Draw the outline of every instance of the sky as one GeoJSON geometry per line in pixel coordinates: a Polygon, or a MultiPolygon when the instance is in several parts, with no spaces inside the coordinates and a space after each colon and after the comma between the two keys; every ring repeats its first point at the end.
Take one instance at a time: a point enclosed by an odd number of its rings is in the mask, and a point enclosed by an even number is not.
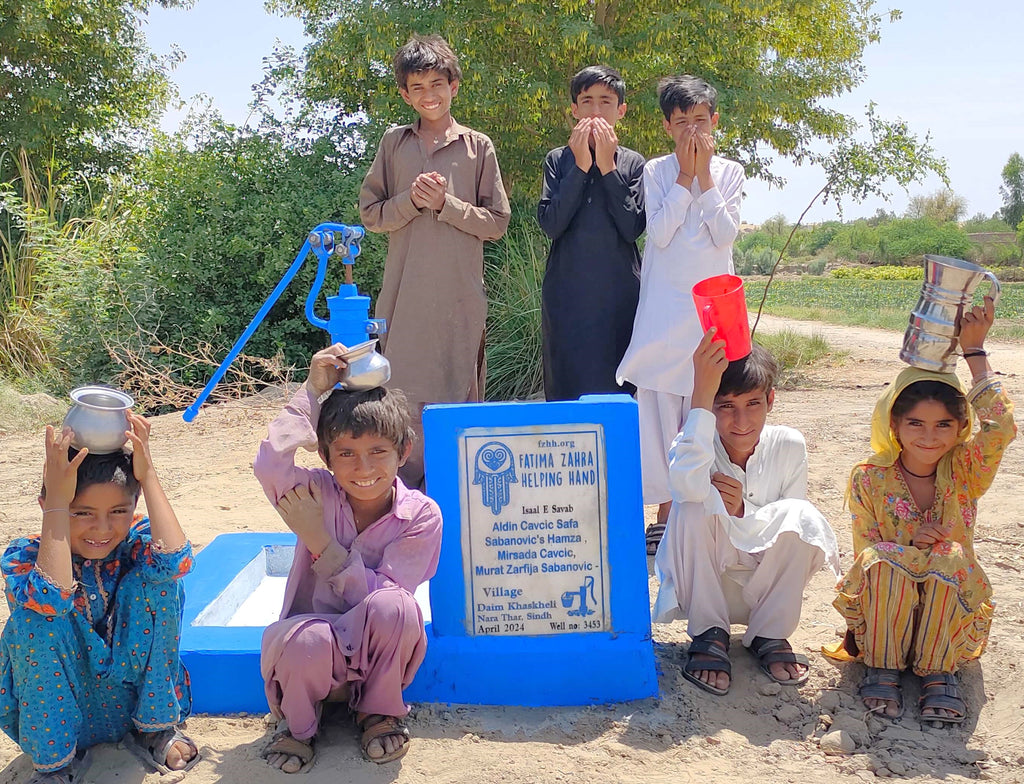
{"type": "MultiPolygon", "coordinates": [[[[991,215],[1003,205],[999,193],[1002,169],[1012,152],[1024,152],[1024,3],[1016,0],[879,0],[874,8],[887,20],[890,7],[903,11],[900,21],[882,23],[881,41],[868,47],[863,60],[867,77],[855,91],[827,104],[862,120],[869,100],[875,102],[879,117],[904,120],[919,137],[929,133],[935,153],[946,159],[951,188],[968,202],[967,213],[991,215]]],[[[260,0],[198,0],[190,10],[152,8],[144,28],[151,49],[166,54],[175,43],[187,57],[171,75],[185,101],[204,93],[229,122],[241,124],[247,119],[252,86],[262,79],[263,58],[270,54],[277,40],[301,50],[304,40],[302,26],[297,20],[267,15],[260,0]]],[[[783,188],[770,188],[761,181],[748,181],[741,216],[746,223],[757,223],[781,213],[794,222],[824,183],[822,171],[808,166],[797,168],[781,160],[774,170],[788,181],[783,188]]],[[[936,176],[910,186],[909,194],[895,184],[889,184],[890,199],[843,203],[843,219],[873,215],[879,207],[902,214],[911,196],[932,193],[944,186],[936,176]]],[[[805,223],[837,218],[835,205],[818,205],[808,212],[805,223]]],[[[171,110],[163,119],[164,129],[175,130],[184,112],[171,110]]]]}

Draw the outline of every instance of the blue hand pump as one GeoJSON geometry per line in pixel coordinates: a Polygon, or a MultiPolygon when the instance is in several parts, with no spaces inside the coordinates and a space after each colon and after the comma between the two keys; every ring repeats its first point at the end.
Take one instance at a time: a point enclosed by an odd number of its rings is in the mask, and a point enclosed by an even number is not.
{"type": "Polygon", "coordinates": [[[311,250],[318,258],[318,266],[316,277],[305,302],[305,314],[310,323],[329,332],[332,344],[340,342],[349,347],[364,343],[370,334],[382,334],[386,332],[385,319],[369,319],[370,297],[359,294],[352,278],[352,269],[355,259],[360,253],[365,230],[362,226],[331,223],[321,223],[310,232],[293,262],[226,356],[196,399],[182,414],[184,421],[191,423],[215,386],[222,379],[228,368],[302,266],[311,250]],[[314,308],[326,275],[328,258],[337,252],[345,266],[345,282],[340,286],[338,295],[326,297],[330,319],[324,320],[316,315],[314,308]]]}

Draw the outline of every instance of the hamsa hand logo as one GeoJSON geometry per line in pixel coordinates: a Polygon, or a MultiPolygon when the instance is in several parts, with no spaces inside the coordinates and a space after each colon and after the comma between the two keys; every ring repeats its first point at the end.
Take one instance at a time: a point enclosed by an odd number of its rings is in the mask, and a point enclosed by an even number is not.
{"type": "Polygon", "coordinates": [[[518,481],[515,472],[514,456],[509,447],[500,442],[492,441],[485,444],[478,449],[475,459],[474,485],[481,485],[482,501],[496,515],[510,502],[510,485],[518,481]]]}

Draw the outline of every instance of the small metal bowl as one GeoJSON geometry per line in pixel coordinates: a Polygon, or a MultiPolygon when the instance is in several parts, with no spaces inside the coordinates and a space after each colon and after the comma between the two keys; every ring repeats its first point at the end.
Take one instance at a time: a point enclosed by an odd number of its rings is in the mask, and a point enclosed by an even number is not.
{"type": "Polygon", "coordinates": [[[391,369],[390,362],[382,355],[375,351],[378,339],[372,339],[351,348],[341,356],[348,364],[343,372],[339,383],[342,388],[349,391],[365,390],[385,385],[391,376],[391,369]]]}
{"type": "Polygon", "coordinates": [[[77,449],[87,448],[91,454],[108,454],[120,450],[127,441],[126,431],[130,428],[127,416],[135,401],[128,395],[118,390],[101,386],[84,386],[71,391],[72,406],[63,420],[62,427],[70,427],[73,432],[72,446],[77,449]]]}

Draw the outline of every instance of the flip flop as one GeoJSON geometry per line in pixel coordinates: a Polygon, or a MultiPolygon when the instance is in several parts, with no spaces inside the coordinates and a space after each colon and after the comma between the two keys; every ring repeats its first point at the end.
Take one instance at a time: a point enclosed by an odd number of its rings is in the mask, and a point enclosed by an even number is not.
{"type": "Polygon", "coordinates": [[[957,678],[954,673],[940,672],[921,676],[921,694],[919,700],[919,709],[942,709],[956,712],[954,716],[940,715],[921,715],[922,722],[932,722],[934,726],[961,724],[964,720],[967,712],[966,704],[961,695],[957,678]]]}
{"type": "Polygon", "coordinates": [[[731,683],[731,663],[728,654],[730,640],[728,631],[719,627],[713,627],[694,637],[685,655],[682,672],[684,678],[705,691],[718,696],[723,696],[728,693],[729,688],[721,689],[700,679],[695,673],[702,671],[724,672],[729,674],[731,683]],[[694,659],[695,654],[711,657],[706,659],[694,659]]]}
{"type": "Polygon", "coordinates": [[[123,740],[125,747],[132,753],[147,767],[163,775],[176,772],[183,773],[195,766],[201,760],[196,743],[184,733],[181,724],[161,731],[151,732],[131,731],[123,740]],[[175,770],[168,767],[166,761],[169,750],[176,742],[184,742],[192,749],[193,755],[183,768],[175,770]]]}
{"type": "Polygon", "coordinates": [[[809,660],[804,656],[794,652],[790,643],[785,639],[754,637],[748,650],[758,660],[761,670],[770,678],[781,685],[794,686],[799,685],[807,681],[809,677],[809,660]],[[783,680],[776,677],[771,672],[770,665],[776,663],[791,664],[799,664],[807,668],[800,677],[783,680]]]}
{"type": "Polygon", "coordinates": [[[859,695],[862,699],[878,699],[896,702],[898,707],[897,715],[891,716],[876,708],[870,712],[879,717],[894,720],[901,718],[904,712],[904,705],[902,693],[900,686],[900,671],[893,669],[868,667],[859,689],[859,695]]]}
{"type": "Polygon", "coordinates": [[[403,721],[397,717],[378,714],[368,714],[358,725],[361,732],[360,742],[363,758],[380,765],[401,758],[407,753],[409,746],[410,733],[403,721]],[[396,749],[376,758],[368,754],[368,747],[372,741],[390,735],[398,735],[404,738],[405,742],[396,749]]]}

